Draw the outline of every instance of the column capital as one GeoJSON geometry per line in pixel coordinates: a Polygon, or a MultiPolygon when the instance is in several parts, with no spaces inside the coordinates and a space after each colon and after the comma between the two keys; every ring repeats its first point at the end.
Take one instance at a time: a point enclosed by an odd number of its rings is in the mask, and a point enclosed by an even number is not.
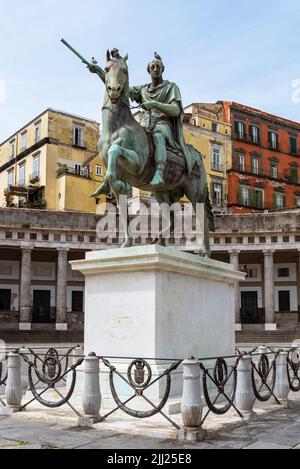
{"type": "Polygon", "coordinates": [[[22,245],[22,243],[20,247],[22,252],[31,252],[35,249],[34,248],[33,246],[26,245],[22,245]]]}
{"type": "Polygon", "coordinates": [[[62,253],[66,253],[67,254],[70,250],[69,248],[59,247],[57,249],[58,254],[62,253]]]}
{"type": "Polygon", "coordinates": [[[236,256],[240,254],[242,252],[239,250],[230,250],[229,253],[231,255],[236,256]]]}
{"type": "Polygon", "coordinates": [[[271,255],[273,256],[275,254],[276,250],[274,249],[266,249],[262,251],[264,252],[263,253],[266,257],[267,255],[271,255]]]}

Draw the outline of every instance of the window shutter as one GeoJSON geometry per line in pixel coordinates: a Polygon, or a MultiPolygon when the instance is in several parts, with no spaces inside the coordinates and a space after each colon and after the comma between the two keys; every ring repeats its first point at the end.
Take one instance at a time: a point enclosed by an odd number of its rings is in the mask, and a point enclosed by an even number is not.
{"type": "Polygon", "coordinates": [[[286,195],[284,195],[283,198],[283,206],[286,207],[286,195]]]}
{"type": "Polygon", "coordinates": [[[290,141],[291,153],[296,154],[297,152],[297,139],[294,137],[290,137],[290,141]]]}
{"type": "Polygon", "coordinates": [[[276,199],[276,193],[274,193],[273,196],[273,208],[277,208],[276,199]]]}
{"type": "Polygon", "coordinates": [[[250,189],[249,192],[249,206],[251,207],[255,207],[256,203],[256,193],[255,189],[250,189]]]}
{"type": "Polygon", "coordinates": [[[239,186],[237,193],[237,201],[239,205],[241,205],[243,201],[242,200],[242,196],[241,189],[239,186]]]}
{"type": "Polygon", "coordinates": [[[238,133],[239,131],[239,122],[237,121],[235,121],[235,132],[238,133]]]}

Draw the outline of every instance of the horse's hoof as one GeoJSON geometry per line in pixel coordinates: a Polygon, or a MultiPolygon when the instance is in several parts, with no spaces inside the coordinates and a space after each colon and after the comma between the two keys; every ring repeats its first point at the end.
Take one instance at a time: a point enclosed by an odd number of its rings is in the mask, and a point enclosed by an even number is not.
{"type": "Polygon", "coordinates": [[[129,248],[133,246],[133,239],[131,238],[127,240],[122,244],[121,248],[129,248]]]}
{"type": "Polygon", "coordinates": [[[159,239],[154,243],[152,243],[158,246],[166,247],[166,241],[163,239],[159,239]]]}

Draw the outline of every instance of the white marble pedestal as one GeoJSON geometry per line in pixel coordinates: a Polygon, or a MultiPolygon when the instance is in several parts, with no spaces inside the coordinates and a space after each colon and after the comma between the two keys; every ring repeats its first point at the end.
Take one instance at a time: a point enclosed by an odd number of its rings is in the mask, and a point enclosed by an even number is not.
{"type": "MultiPolygon", "coordinates": [[[[232,265],[158,246],[146,246],[131,248],[87,253],[85,260],[71,262],[72,269],[80,271],[85,277],[85,354],[92,352],[102,356],[142,358],[185,359],[192,356],[199,358],[232,355],[235,349],[234,282],[244,280],[244,274],[234,271],[232,265]]],[[[182,383],[180,370],[172,390],[172,395],[180,395],[182,383]]],[[[158,395],[163,392],[158,385],[158,395]]]]}

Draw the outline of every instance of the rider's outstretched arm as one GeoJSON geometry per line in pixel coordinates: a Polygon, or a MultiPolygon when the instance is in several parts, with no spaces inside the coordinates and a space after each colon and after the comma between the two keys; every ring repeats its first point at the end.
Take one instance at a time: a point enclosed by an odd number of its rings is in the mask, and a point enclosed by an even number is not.
{"type": "Polygon", "coordinates": [[[103,69],[97,65],[95,64],[90,64],[90,66],[88,68],[91,73],[94,73],[98,75],[103,82],[104,84],[105,82],[105,73],[103,69]]]}

